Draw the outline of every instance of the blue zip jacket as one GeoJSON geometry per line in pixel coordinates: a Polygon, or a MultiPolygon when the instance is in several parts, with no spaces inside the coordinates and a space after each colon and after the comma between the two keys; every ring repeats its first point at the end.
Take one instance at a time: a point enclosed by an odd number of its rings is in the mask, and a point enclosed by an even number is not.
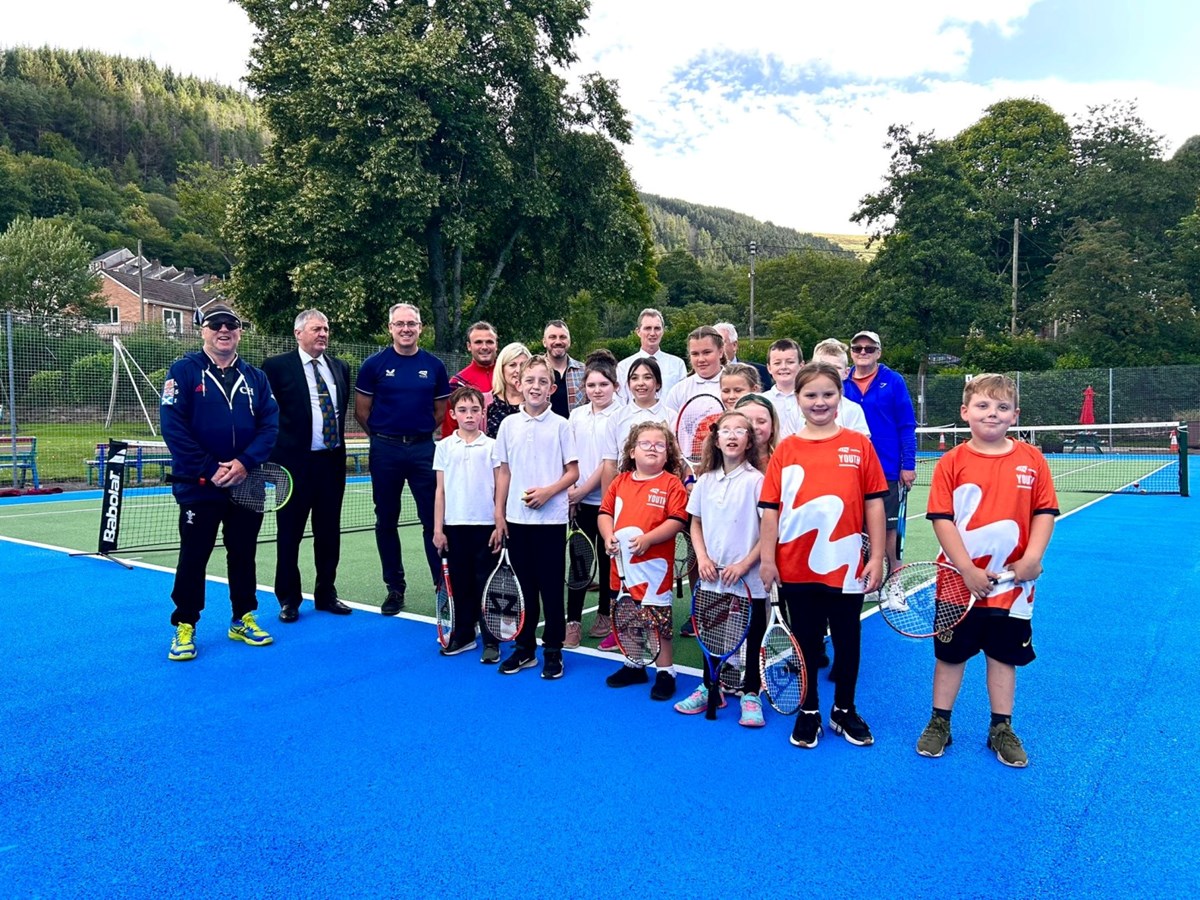
{"type": "MultiPolygon", "coordinates": [[[[186,478],[212,479],[220,462],[236,459],[249,470],[267,461],[276,441],[279,415],[278,407],[265,374],[239,357],[234,364],[238,374],[230,394],[226,395],[216,366],[204,351],[200,350],[186,355],[171,365],[164,387],[160,405],[160,421],[163,436],[171,453],[173,474],[186,478]]],[[[172,486],[175,497],[179,503],[213,501],[223,498],[224,490],[213,486],[177,482],[172,486]]]]}
{"type": "Polygon", "coordinates": [[[904,377],[880,363],[865,395],[850,376],[844,382],[845,396],[859,403],[863,408],[871,434],[871,439],[887,480],[897,482],[901,470],[916,470],[916,419],[904,377]]]}

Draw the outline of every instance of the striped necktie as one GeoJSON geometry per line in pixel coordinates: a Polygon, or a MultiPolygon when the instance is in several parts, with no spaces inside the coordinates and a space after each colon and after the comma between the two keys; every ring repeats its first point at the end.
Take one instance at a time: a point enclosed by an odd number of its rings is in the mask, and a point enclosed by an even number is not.
{"type": "Polygon", "coordinates": [[[322,414],[322,436],[326,449],[335,449],[338,445],[338,429],[336,413],[328,386],[321,373],[318,360],[313,359],[312,364],[314,372],[319,406],[322,414]]]}

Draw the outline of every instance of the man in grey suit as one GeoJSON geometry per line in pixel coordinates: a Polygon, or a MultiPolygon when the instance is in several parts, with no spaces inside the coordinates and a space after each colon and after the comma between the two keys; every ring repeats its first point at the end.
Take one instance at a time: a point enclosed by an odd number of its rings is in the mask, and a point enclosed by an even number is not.
{"type": "Polygon", "coordinates": [[[288,469],[293,477],[293,497],[276,513],[278,530],[275,590],[280,606],[279,620],[286,623],[296,622],[302,600],[298,549],[311,513],[316,579],[313,593],[315,608],[344,616],[352,610],[338,599],[335,580],[340,557],[341,513],[346,481],[345,420],[350,391],[348,364],[326,353],[330,331],[326,315],[310,308],[297,316],[293,325],[298,349],[266,359],[262,364],[280,408],[279,433],[271,459],[288,469]]]}

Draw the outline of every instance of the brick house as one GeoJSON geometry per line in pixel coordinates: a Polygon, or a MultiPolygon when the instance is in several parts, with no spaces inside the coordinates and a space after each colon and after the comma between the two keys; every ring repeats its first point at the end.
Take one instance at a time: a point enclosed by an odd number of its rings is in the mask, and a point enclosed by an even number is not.
{"type": "Polygon", "coordinates": [[[88,269],[101,277],[101,292],[109,311],[108,325],[115,330],[124,330],[142,323],[160,323],[167,332],[178,335],[190,335],[195,329],[194,320],[195,310],[216,301],[229,302],[220,294],[222,283],[216,276],[196,274],[192,268],[177,269],[136,255],[125,247],[94,257],[88,269]],[[139,267],[141,271],[141,297],[139,297],[139,267]]]}

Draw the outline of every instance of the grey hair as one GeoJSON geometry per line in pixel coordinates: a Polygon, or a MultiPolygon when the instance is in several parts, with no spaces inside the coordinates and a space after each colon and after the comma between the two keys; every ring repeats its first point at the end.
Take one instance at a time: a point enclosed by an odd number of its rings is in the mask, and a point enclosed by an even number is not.
{"type": "Polygon", "coordinates": [[[322,311],[312,308],[299,312],[294,321],[294,331],[301,331],[310,319],[317,318],[322,319],[328,326],[328,318],[322,311]]]}

